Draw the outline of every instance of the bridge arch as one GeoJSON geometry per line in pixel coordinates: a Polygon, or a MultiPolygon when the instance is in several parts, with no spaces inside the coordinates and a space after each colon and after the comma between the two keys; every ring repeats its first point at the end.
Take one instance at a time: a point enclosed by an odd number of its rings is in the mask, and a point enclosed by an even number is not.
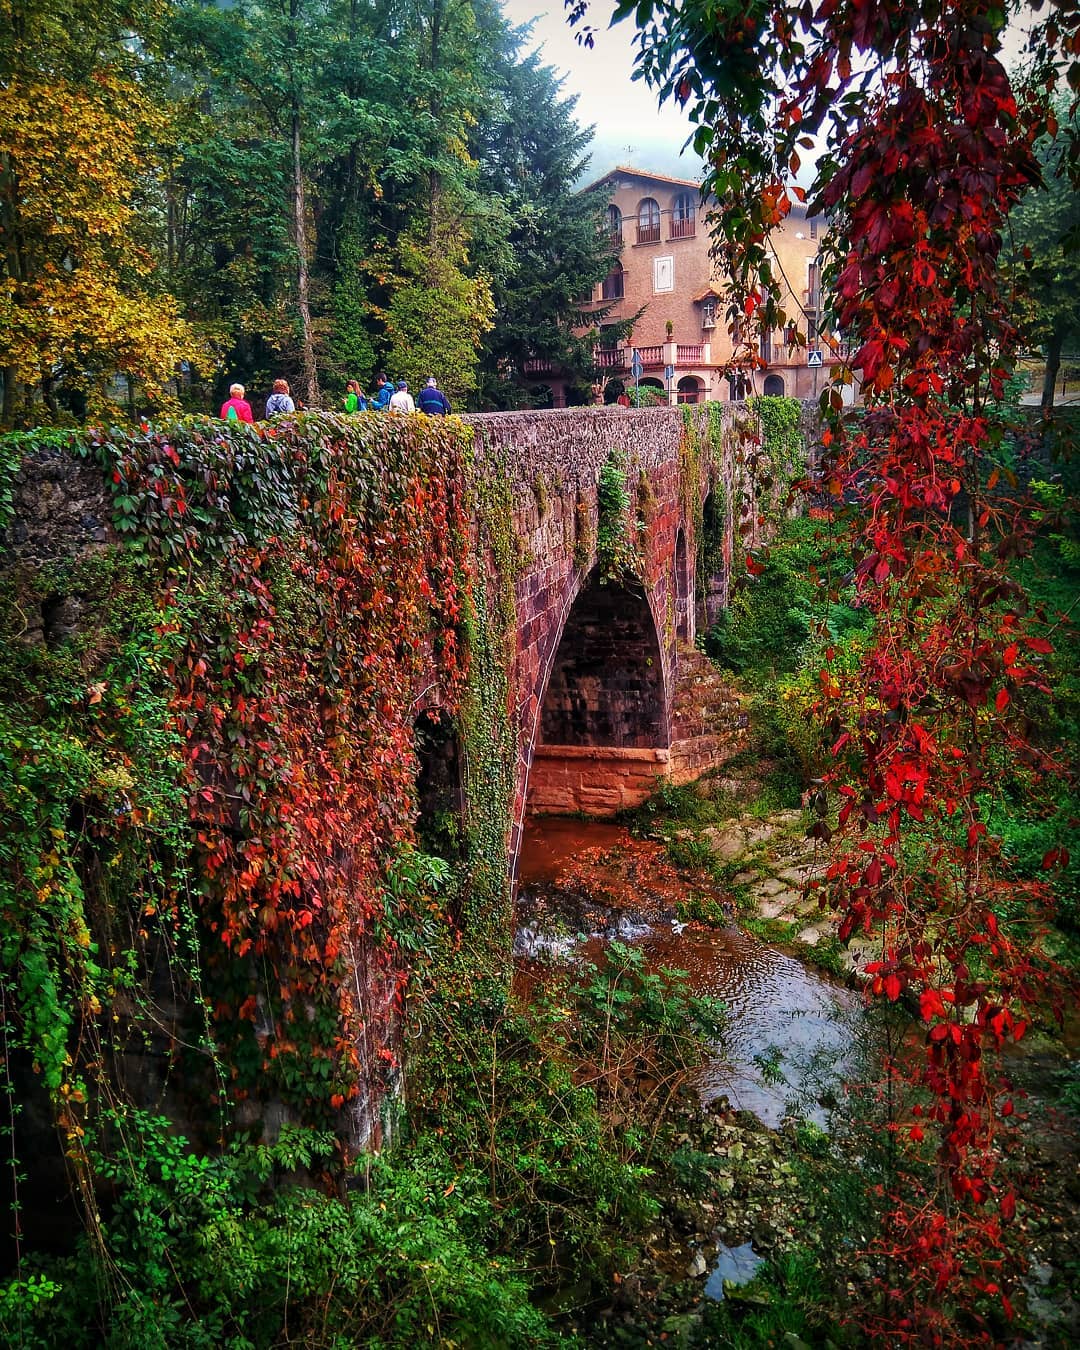
{"type": "Polygon", "coordinates": [[[635,582],[606,580],[594,569],[578,592],[556,644],[540,709],[539,744],[629,748],[654,748],[664,742],[666,715],[663,663],[657,630],[645,592],[635,582]]]}
{"type": "Polygon", "coordinates": [[[619,580],[604,579],[594,567],[568,595],[563,621],[553,639],[538,693],[535,729],[523,807],[529,813],[581,811],[603,816],[647,797],[667,761],[669,740],[668,673],[652,595],[632,576],[619,580]]]}

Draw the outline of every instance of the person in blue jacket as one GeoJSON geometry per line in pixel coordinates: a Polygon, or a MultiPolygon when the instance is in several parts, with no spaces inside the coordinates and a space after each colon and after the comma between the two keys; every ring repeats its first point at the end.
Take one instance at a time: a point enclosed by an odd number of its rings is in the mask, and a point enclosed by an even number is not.
{"type": "Polygon", "coordinates": [[[452,411],[450,403],[442,391],[438,389],[435,377],[431,376],[427,380],[425,387],[418,393],[416,401],[417,410],[428,415],[447,415],[452,411]]]}
{"type": "Polygon", "coordinates": [[[387,378],[385,372],[380,372],[376,378],[377,393],[369,402],[369,407],[374,410],[385,411],[388,407],[390,399],[394,391],[394,386],[387,378]]]}

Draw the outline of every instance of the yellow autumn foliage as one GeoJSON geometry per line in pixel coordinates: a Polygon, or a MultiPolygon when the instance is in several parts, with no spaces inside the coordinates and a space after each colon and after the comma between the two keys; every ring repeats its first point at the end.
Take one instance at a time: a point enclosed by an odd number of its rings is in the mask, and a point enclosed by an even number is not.
{"type": "Polygon", "coordinates": [[[140,188],[154,170],[152,147],[165,131],[166,116],[138,81],[120,67],[99,65],[82,81],[14,76],[0,97],[0,217],[4,249],[0,279],[0,362],[8,379],[30,388],[61,377],[67,385],[99,393],[115,372],[135,378],[151,398],[159,398],[182,360],[206,366],[213,360],[207,345],[181,316],[175,300],[156,283],[154,265],[137,212],[140,188]]]}

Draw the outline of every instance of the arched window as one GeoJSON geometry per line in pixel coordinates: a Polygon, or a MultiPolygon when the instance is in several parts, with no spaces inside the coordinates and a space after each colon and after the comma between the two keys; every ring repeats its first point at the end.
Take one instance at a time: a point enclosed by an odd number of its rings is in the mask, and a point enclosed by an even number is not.
{"type": "Polygon", "coordinates": [[[602,299],[607,302],[621,300],[624,294],[624,272],[622,266],[616,265],[604,280],[602,287],[602,299]]]}
{"type": "Polygon", "coordinates": [[[765,377],[764,386],[764,394],[767,396],[783,396],[785,391],[783,378],[774,374],[770,374],[765,377]]]}
{"type": "Polygon", "coordinates": [[[606,212],[606,227],[613,245],[617,246],[622,244],[622,215],[618,207],[614,205],[609,205],[606,212]]]}
{"type": "Polygon", "coordinates": [[[640,202],[638,210],[637,243],[645,243],[660,242],[660,206],[654,198],[645,198],[640,202]]]}
{"type": "Polygon", "coordinates": [[[702,401],[703,382],[695,376],[686,376],[679,380],[677,388],[677,402],[681,404],[695,404],[702,401]]]}
{"type": "Polygon", "coordinates": [[[694,237],[696,224],[696,208],[693,196],[688,192],[682,192],[675,197],[672,208],[670,227],[670,238],[675,239],[694,237]]]}

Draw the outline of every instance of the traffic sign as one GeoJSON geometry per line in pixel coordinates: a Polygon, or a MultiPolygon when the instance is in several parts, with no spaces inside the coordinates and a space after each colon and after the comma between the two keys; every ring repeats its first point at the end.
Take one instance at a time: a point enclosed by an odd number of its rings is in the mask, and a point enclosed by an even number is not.
{"type": "Polygon", "coordinates": [[[634,348],[630,366],[632,377],[636,380],[641,377],[643,370],[643,362],[640,354],[638,350],[634,348]]]}
{"type": "Polygon", "coordinates": [[[813,349],[808,351],[807,356],[807,363],[809,367],[823,367],[823,352],[819,349],[813,349]]]}
{"type": "Polygon", "coordinates": [[[670,383],[674,379],[675,371],[675,367],[670,364],[665,367],[664,375],[666,383],[670,383]]]}

